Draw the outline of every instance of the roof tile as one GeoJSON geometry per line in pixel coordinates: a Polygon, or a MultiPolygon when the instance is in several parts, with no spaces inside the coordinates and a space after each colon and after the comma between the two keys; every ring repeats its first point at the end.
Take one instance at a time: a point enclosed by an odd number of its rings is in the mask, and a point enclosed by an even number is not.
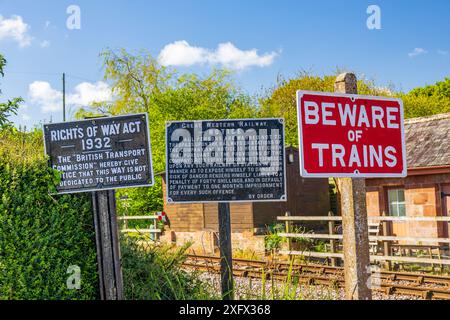
{"type": "Polygon", "coordinates": [[[450,112],[429,117],[415,118],[405,120],[405,133],[407,160],[408,168],[427,167],[441,166],[450,165],[450,112]]]}

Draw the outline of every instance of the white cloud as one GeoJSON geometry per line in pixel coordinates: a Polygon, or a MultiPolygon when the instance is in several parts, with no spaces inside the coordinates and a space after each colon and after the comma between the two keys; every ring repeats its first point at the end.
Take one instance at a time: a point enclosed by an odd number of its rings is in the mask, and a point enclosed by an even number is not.
{"type": "Polygon", "coordinates": [[[21,116],[22,120],[26,122],[27,122],[32,118],[26,113],[22,113],[21,116]]]}
{"type": "Polygon", "coordinates": [[[413,51],[408,53],[408,55],[410,58],[420,55],[428,53],[429,52],[422,48],[414,48],[414,50],[413,51]]]}
{"type": "Polygon", "coordinates": [[[48,20],[46,21],[45,22],[45,28],[48,28],[51,24],[52,23],[48,20]]]}
{"type": "Polygon", "coordinates": [[[205,48],[192,46],[186,41],[176,41],[165,46],[161,51],[158,57],[159,62],[163,65],[168,66],[190,66],[198,64],[216,64],[221,65],[227,68],[241,70],[250,67],[263,67],[271,65],[279,53],[274,52],[266,53],[262,55],[258,54],[257,49],[245,50],[239,49],[230,42],[224,43],[220,43],[216,49],[212,50],[205,48]]]}
{"type": "Polygon", "coordinates": [[[41,107],[42,112],[46,113],[49,112],[59,111],[62,107],[62,93],[59,91],[52,88],[48,82],[40,81],[35,81],[29,85],[28,94],[31,102],[35,103],[41,107]]]}
{"type": "Polygon", "coordinates": [[[101,81],[94,83],[85,82],[78,84],[75,88],[75,93],[68,95],[67,100],[68,103],[77,106],[85,106],[95,102],[109,101],[112,100],[112,93],[110,88],[107,83],[101,81]]]}
{"type": "MultiPolygon", "coordinates": [[[[107,83],[101,81],[94,83],[84,82],[77,85],[75,88],[73,93],[66,94],[66,106],[71,107],[76,107],[85,106],[97,102],[108,101],[112,100],[112,93],[110,88],[107,83]]],[[[29,85],[28,95],[31,102],[38,105],[43,113],[54,112],[60,111],[62,108],[62,92],[52,88],[48,82],[40,81],[35,81],[29,85]]]]}
{"type": "Polygon", "coordinates": [[[161,50],[158,59],[162,65],[183,66],[192,66],[190,65],[205,63],[207,58],[208,52],[206,49],[199,47],[195,47],[191,46],[185,41],[177,41],[167,45],[161,50]]]}
{"type": "Polygon", "coordinates": [[[243,51],[235,47],[231,42],[219,44],[218,48],[215,53],[211,56],[213,62],[216,62],[230,68],[237,69],[242,69],[253,66],[263,67],[271,65],[278,53],[273,52],[259,56],[256,49],[249,50],[243,51]]]}
{"type": "Polygon", "coordinates": [[[440,55],[448,55],[449,52],[444,50],[437,50],[437,53],[440,55]]]}
{"type": "Polygon", "coordinates": [[[41,48],[46,48],[50,46],[50,41],[46,40],[45,40],[41,42],[40,45],[41,48]]]}
{"type": "Polygon", "coordinates": [[[32,37],[28,33],[30,28],[28,24],[24,22],[21,16],[12,15],[10,19],[5,19],[0,14],[0,40],[12,40],[18,43],[20,47],[25,47],[31,45],[32,37]]]}

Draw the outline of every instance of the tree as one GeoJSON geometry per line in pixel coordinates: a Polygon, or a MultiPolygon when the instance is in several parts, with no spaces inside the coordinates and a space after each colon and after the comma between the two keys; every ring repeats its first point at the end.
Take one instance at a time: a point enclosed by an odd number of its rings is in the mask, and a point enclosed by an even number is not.
{"type": "Polygon", "coordinates": [[[416,88],[405,94],[401,94],[397,95],[404,101],[404,106],[405,118],[420,117],[436,114],[450,112],[450,78],[446,78],[442,81],[439,81],[432,85],[416,88]]]}
{"type": "Polygon", "coordinates": [[[442,81],[437,81],[434,85],[430,85],[423,87],[416,88],[410,91],[409,94],[415,96],[424,96],[431,97],[433,96],[442,99],[450,99],[450,78],[446,78],[442,81]]]}
{"type": "MultiPolygon", "coordinates": [[[[335,75],[316,76],[306,72],[300,72],[295,78],[286,80],[282,78],[278,80],[278,84],[264,97],[260,99],[260,103],[261,107],[260,112],[260,117],[285,117],[285,123],[286,144],[298,147],[297,127],[296,90],[305,90],[327,92],[334,92],[334,84],[336,77],[341,71],[337,70],[335,75]]],[[[377,88],[373,82],[363,78],[358,81],[358,93],[368,95],[391,95],[390,90],[385,88],[377,88]]]]}
{"type": "MultiPolygon", "coordinates": [[[[286,121],[286,143],[298,147],[297,128],[296,90],[304,90],[334,92],[334,83],[336,76],[340,73],[339,69],[334,75],[316,76],[305,72],[301,72],[294,78],[286,80],[281,78],[276,86],[264,97],[260,99],[260,116],[265,117],[284,117],[286,121]]],[[[405,118],[428,116],[441,113],[450,112],[450,79],[448,78],[433,85],[416,88],[407,93],[397,92],[390,88],[385,88],[376,86],[374,81],[361,78],[358,82],[358,93],[366,95],[397,97],[403,99],[405,118]]]]}
{"type": "Polygon", "coordinates": [[[144,53],[134,56],[121,49],[121,52],[106,51],[101,54],[104,61],[105,74],[104,78],[111,83],[115,98],[114,102],[107,104],[98,104],[78,112],[76,117],[81,117],[86,114],[106,113],[113,115],[143,112],[149,113],[154,165],[157,172],[165,169],[165,122],[171,120],[244,118],[257,116],[257,110],[251,98],[238,90],[230,79],[228,71],[215,70],[205,77],[200,77],[193,74],[178,74],[173,70],[160,65],[150,54],[144,53]]]}
{"type": "MultiPolygon", "coordinates": [[[[203,77],[192,74],[179,74],[173,69],[169,69],[161,65],[150,54],[143,52],[137,55],[132,55],[122,49],[120,52],[106,51],[101,54],[104,62],[105,80],[111,83],[115,98],[114,102],[107,104],[98,104],[78,112],[76,117],[81,117],[86,114],[106,113],[113,115],[132,113],[147,112],[149,116],[153,165],[156,173],[165,171],[165,122],[170,120],[248,118],[256,117],[258,113],[252,98],[240,91],[231,80],[227,71],[216,70],[203,77]]],[[[162,196],[161,181],[157,179],[157,184],[153,189],[143,188],[121,190],[118,194],[126,193],[134,207],[129,208],[129,212],[149,212],[162,209],[162,196]]]]}
{"type": "MultiPolygon", "coordinates": [[[[0,103],[0,129],[3,129],[11,125],[11,123],[8,117],[14,114],[17,114],[17,111],[21,102],[23,102],[23,98],[13,98],[12,100],[8,100],[8,101],[4,103],[0,103]]],[[[4,69],[7,63],[7,62],[3,55],[0,54],[0,73],[1,77],[4,77],[4,69]]],[[[1,91],[0,89],[0,93],[1,95],[1,91]]]]}

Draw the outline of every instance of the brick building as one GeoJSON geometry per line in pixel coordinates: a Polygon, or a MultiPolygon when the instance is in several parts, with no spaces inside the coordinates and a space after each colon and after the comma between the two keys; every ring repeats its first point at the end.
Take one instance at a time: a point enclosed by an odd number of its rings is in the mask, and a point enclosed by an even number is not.
{"type": "MultiPolygon", "coordinates": [[[[287,210],[293,215],[327,215],[330,208],[328,179],[305,179],[300,176],[299,167],[298,150],[289,146],[286,150],[286,168],[287,202],[249,202],[231,203],[230,207],[232,240],[233,249],[248,249],[260,253],[264,252],[264,233],[267,226],[277,222],[276,217],[284,215],[287,210]]],[[[218,203],[202,203],[168,204],[166,198],[165,174],[161,173],[163,179],[164,209],[170,222],[160,240],[179,245],[188,241],[193,243],[192,248],[198,253],[212,253],[217,250],[218,214],[218,203]]]]}
{"type": "MultiPolygon", "coordinates": [[[[427,117],[410,119],[405,121],[405,131],[408,173],[406,178],[380,178],[366,179],[367,201],[368,215],[378,216],[383,215],[392,216],[419,217],[448,216],[450,208],[450,113],[427,117]]],[[[390,235],[399,236],[422,237],[432,237],[449,238],[448,222],[437,222],[397,221],[390,223],[389,230],[390,235]]]]}

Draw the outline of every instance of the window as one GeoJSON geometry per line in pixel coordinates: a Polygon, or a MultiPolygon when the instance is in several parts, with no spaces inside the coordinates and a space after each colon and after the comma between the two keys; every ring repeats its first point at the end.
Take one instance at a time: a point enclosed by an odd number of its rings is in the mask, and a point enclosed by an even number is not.
{"type": "Polygon", "coordinates": [[[404,189],[389,189],[391,190],[388,190],[389,212],[389,216],[404,216],[406,215],[405,210],[405,198],[404,189]]]}

